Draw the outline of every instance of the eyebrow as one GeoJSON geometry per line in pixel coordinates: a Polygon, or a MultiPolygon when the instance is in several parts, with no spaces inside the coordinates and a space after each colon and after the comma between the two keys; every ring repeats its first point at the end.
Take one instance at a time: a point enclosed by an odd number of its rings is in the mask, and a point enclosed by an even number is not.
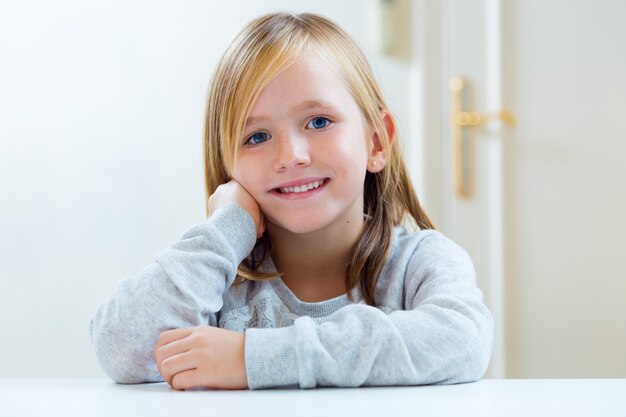
{"type": "MultiPolygon", "coordinates": [[[[335,110],[337,108],[329,102],[322,100],[314,100],[307,100],[300,103],[291,108],[289,112],[299,112],[312,109],[319,108],[335,110]]],[[[266,116],[258,116],[256,117],[249,117],[246,121],[245,127],[270,118],[266,116]]]]}

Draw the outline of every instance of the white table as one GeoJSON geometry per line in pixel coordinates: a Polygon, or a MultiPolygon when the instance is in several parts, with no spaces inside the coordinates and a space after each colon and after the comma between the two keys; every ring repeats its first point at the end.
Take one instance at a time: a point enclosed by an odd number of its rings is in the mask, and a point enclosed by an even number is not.
{"type": "Polygon", "coordinates": [[[285,389],[254,391],[220,391],[198,390],[182,392],[173,390],[166,384],[117,385],[107,380],[85,379],[0,379],[0,417],[39,416],[127,416],[174,417],[281,416],[300,417],[357,416],[361,417],[416,416],[504,417],[517,416],[587,416],[592,417],[615,416],[626,417],[626,379],[564,380],[483,380],[476,383],[448,386],[394,387],[346,389],[317,389],[311,390],[285,389]]]}

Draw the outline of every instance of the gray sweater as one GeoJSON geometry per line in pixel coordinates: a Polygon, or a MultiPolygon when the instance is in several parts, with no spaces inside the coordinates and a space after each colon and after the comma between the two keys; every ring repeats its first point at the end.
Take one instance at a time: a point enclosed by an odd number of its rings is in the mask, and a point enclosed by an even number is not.
{"type": "MultiPolygon", "coordinates": [[[[138,274],[119,281],[114,294],[102,303],[88,327],[99,363],[112,379],[123,384],[162,381],[152,354],[158,335],[166,329],[210,325],[245,332],[245,356],[248,384],[251,389],[290,385],[308,388],[319,386],[405,385],[467,382],[477,380],[484,374],[490,359],[493,336],[493,318],[482,301],[482,293],[476,286],[474,269],[466,252],[439,232],[430,230],[410,232],[400,226],[394,229],[391,253],[379,280],[376,293],[378,308],[365,305],[356,289],[351,302],[346,294],[326,301],[310,303],[300,301],[280,279],[231,285],[236,277],[237,266],[251,251],[255,243],[255,224],[245,209],[233,204],[219,208],[210,218],[186,231],[181,239],[157,255],[155,261],[138,274]]],[[[270,259],[264,269],[275,268],[270,259]]]]}

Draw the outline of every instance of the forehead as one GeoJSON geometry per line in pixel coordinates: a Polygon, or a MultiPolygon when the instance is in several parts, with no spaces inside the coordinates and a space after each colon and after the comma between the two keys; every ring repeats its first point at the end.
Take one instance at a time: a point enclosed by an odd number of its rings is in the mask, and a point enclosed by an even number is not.
{"type": "Polygon", "coordinates": [[[347,84],[333,65],[315,53],[307,52],[298,57],[292,64],[275,76],[261,92],[251,110],[250,116],[252,117],[270,107],[292,108],[297,110],[321,104],[340,106],[357,106],[347,84]]]}

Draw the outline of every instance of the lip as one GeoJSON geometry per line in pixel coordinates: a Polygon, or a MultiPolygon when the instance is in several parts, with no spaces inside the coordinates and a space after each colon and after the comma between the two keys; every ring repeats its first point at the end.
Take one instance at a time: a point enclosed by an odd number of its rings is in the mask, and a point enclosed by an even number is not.
{"type": "Polygon", "coordinates": [[[290,181],[283,183],[271,188],[270,191],[272,191],[281,188],[293,187],[302,185],[317,181],[327,180],[330,178],[322,177],[305,177],[307,178],[303,178],[290,181]]]}
{"type": "Polygon", "coordinates": [[[270,189],[269,193],[274,196],[282,199],[291,200],[296,200],[308,198],[315,195],[323,190],[332,179],[325,177],[307,177],[282,183],[277,186],[270,189]],[[318,188],[314,188],[303,192],[283,193],[278,190],[281,188],[294,187],[310,183],[317,181],[324,181],[318,188]]]}

